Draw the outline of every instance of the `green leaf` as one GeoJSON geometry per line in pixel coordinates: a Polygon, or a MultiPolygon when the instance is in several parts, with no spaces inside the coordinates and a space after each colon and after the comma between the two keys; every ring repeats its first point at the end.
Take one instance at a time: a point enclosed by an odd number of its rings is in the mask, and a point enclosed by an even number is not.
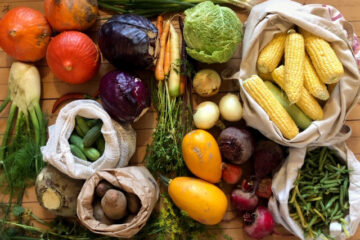
{"type": "Polygon", "coordinates": [[[230,236],[226,234],[223,236],[225,240],[232,240],[232,236],[231,238],[230,236]]]}
{"type": "Polygon", "coordinates": [[[14,207],[13,210],[13,215],[18,217],[18,216],[22,215],[25,211],[25,209],[21,206],[18,205],[14,207]]]}

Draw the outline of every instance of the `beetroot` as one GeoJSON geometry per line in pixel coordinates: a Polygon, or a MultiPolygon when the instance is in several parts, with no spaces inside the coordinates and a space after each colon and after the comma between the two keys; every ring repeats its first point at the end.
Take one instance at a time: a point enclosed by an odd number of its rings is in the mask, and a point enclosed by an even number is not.
{"type": "Polygon", "coordinates": [[[283,151],[281,147],[277,144],[269,140],[261,140],[257,145],[253,156],[254,162],[255,174],[257,179],[261,179],[269,175],[272,171],[276,169],[281,162],[283,158],[283,151]]]}
{"type": "Polygon", "coordinates": [[[236,184],[240,179],[242,175],[242,169],[238,166],[232,164],[224,163],[223,164],[222,177],[225,182],[229,184],[236,184]]]}
{"type": "Polygon", "coordinates": [[[247,161],[252,155],[254,151],[254,141],[252,136],[248,130],[244,129],[240,129],[233,127],[228,127],[222,131],[218,139],[218,143],[222,156],[229,161],[234,164],[241,164],[247,161]]]}
{"type": "Polygon", "coordinates": [[[250,214],[251,213],[245,213],[244,216],[244,230],[249,237],[257,239],[260,239],[272,233],[274,230],[275,223],[273,218],[270,212],[267,208],[260,206],[259,206],[254,213],[250,214]]]}
{"type": "Polygon", "coordinates": [[[258,185],[256,190],[255,192],[257,196],[262,198],[269,199],[271,197],[272,193],[272,179],[270,178],[264,178],[266,179],[262,179],[258,185]]]}
{"type": "Polygon", "coordinates": [[[259,200],[257,196],[252,192],[246,192],[242,189],[234,189],[231,194],[231,202],[232,204],[237,210],[242,211],[251,211],[255,209],[258,204],[259,200]]]}

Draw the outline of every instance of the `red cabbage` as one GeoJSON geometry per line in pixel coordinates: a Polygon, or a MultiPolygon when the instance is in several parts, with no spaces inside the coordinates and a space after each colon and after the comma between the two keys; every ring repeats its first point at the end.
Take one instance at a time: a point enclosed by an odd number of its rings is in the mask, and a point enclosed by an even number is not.
{"type": "Polygon", "coordinates": [[[103,107],[109,113],[111,117],[117,121],[122,122],[127,122],[131,123],[135,121],[141,114],[147,110],[151,103],[150,95],[148,89],[140,79],[133,76],[127,73],[117,70],[115,70],[108,73],[101,79],[99,91],[103,107]]]}

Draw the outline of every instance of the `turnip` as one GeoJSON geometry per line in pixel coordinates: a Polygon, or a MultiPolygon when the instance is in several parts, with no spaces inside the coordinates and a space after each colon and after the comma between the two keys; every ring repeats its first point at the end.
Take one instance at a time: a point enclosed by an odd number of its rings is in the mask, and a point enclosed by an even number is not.
{"type": "Polygon", "coordinates": [[[257,239],[260,239],[272,233],[273,233],[275,224],[274,220],[270,212],[267,208],[260,206],[254,211],[256,212],[252,213],[245,213],[243,217],[245,226],[244,225],[244,230],[249,237],[257,239]]]}
{"type": "Polygon", "coordinates": [[[193,87],[194,89],[197,94],[203,97],[209,97],[214,95],[218,93],[221,83],[221,79],[218,73],[215,71],[211,69],[203,69],[196,73],[193,80],[193,87]]]}

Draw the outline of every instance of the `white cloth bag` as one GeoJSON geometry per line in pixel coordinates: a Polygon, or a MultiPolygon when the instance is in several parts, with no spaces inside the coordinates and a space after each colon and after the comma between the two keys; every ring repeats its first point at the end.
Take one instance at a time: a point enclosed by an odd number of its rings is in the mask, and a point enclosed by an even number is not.
{"type": "Polygon", "coordinates": [[[60,171],[69,176],[76,179],[87,179],[98,170],[109,168],[125,167],[134,153],[136,144],[136,134],[130,124],[120,124],[111,118],[98,102],[91,100],[77,100],[68,104],[60,111],[55,124],[49,127],[49,138],[46,146],[42,147],[43,160],[49,163],[60,171]],[[105,149],[103,154],[98,160],[91,162],[83,160],[73,155],[70,150],[69,139],[75,126],[75,117],[78,115],[86,118],[101,119],[103,123],[101,132],[105,140],[105,149]]]}
{"type": "Polygon", "coordinates": [[[336,9],[330,6],[318,4],[303,5],[299,3],[287,0],[270,0],[255,6],[252,10],[247,21],[243,44],[242,60],[239,71],[231,77],[239,79],[241,88],[241,96],[244,106],[244,118],[248,125],[257,129],[268,138],[280,144],[293,147],[304,147],[310,144],[315,145],[328,144],[341,142],[348,138],[351,134],[350,128],[343,127],[347,115],[357,102],[359,97],[360,75],[357,62],[360,62],[359,42],[353,32],[352,26],[346,21],[336,9]],[[324,119],[320,121],[315,121],[305,130],[301,132],[294,138],[290,140],[283,137],[277,126],[271,121],[266,113],[248,93],[243,89],[242,82],[253,74],[257,74],[256,63],[259,53],[272,39],[275,33],[286,31],[294,26],[294,24],[330,42],[337,55],[344,66],[345,74],[340,80],[324,107],[324,119]],[[344,132],[338,134],[343,128],[344,132]]]}
{"type": "MultiPolygon", "coordinates": [[[[289,214],[289,209],[288,205],[290,192],[294,186],[294,183],[297,177],[298,172],[304,163],[304,159],[306,154],[306,148],[290,148],[288,156],[281,168],[273,177],[272,186],[273,195],[269,201],[268,206],[274,217],[275,221],[283,226],[289,231],[301,239],[305,239],[303,230],[300,225],[291,218],[289,214]]],[[[349,214],[346,218],[349,224],[349,232],[351,236],[355,234],[359,225],[360,221],[360,163],[346,145],[345,143],[339,143],[330,148],[335,149],[338,153],[340,158],[346,162],[347,166],[350,171],[349,176],[349,206],[350,204],[349,214]]],[[[336,228],[331,227],[330,230],[330,234],[337,239],[346,239],[345,233],[340,231],[331,230],[336,228]]]]}

